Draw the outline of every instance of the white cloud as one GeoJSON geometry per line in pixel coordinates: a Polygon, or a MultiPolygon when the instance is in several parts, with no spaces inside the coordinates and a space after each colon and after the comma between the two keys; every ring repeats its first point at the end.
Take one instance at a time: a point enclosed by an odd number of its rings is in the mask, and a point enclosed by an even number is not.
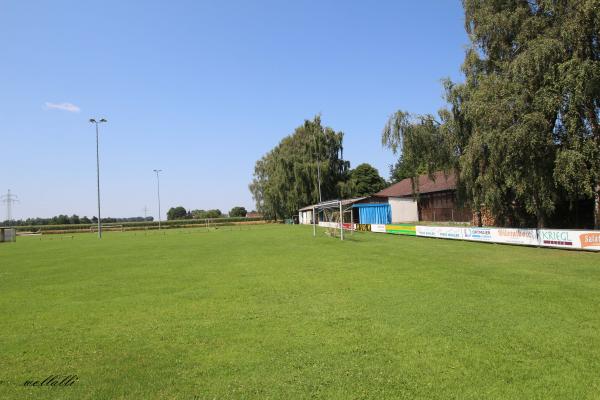
{"type": "Polygon", "coordinates": [[[80,108],[77,106],[71,103],[66,102],[62,103],[56,103],[46,102],[45,104],[45,108],[48,109],[53,109],[66,111],[71,112],[79,112],[80,108]]]}

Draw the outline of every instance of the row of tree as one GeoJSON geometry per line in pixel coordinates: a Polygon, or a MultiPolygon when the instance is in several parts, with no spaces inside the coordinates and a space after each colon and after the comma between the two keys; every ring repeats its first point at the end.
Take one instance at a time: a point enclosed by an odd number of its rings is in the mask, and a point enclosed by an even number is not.
{"type": "Polygon", "coordinates": [[[355,170],[350,170],[350,163],[343,158],[343,133],[322,125],[319,115],[312,120],[307,120],[256,163],[252,182],[249,187],[257,206],[257,210],[268,218],[277,219],[288,218],[295,214],[300,207],[330,199],[371,195],[385,187],[386,183],[377,170],[368,164],[361,164],[355,170]]]}
{"type": "MultiPolygon", "coordinates": [[[[167,213],[167,220],[194,219],[219,218],[224,216],[220,209],[202,210],[187,210],[181,206],[177,206],[169,209],[167,213]]],[[[243,207],[238,206],[231,209],[228,215],[230,217],[245,217],[248,211],[243,207]]]]}
{"type": "Polygon", "coordinates": [[[383,144],[401,156],[395,170],[397,174],[411,177],[441,169],[455,172],[459,177],[459,197],[477,212],[489,211],[500,225],[527,226],[545,226],[557,216],[557,210],[567,204],[572,208],[583,202],[592,203],[595,213],[594,226],[600,226],[600,10],[597,0],[538,0],[520,1],[464,0],[465,23],[470,42],[462,68],[465,76],[464,84],[444,80],[445,96],[449,105],[434,115],[414,115],[400,110],[389,119],[382,136],[383,144]]]}
{"type": "MultiPolygon", "coordinates": [[[[61,214],[50,218],[31,218],[7,221],[2,222],[0,225],[5,226],[22,226],[45,225],[65,225],[88,224],[98,223],[97,217],[88,218],[87,216],[79,217],[78,215],[74,214],[70,216],[61,214]]],[[[108,217],[106,218],[101,218],[103,223],[139,222],[147,221],[152,222],[154,217],[138,217],[116,218],[108,217]]]]}
{"type": "MultiPolygon", "coordinates": [[[[80,217],[75,214],[70,216],[61,214],[50,218],[31,218],[7,221],[0,222],[0,226],[23,226],[46,225],[63,225],[92,224],[98,222],[97,216],[90,218],[86,216],[80,217]]],[[[185,219],[194,219],[217,218],[225,216],[219,209],[207,210],[195,210],[187,211],[182,206],[169,208],[167,215],[168,220],[185,219]]],[[[110,217],[102,218],[102,223],[145,222],[143,221],[152,222],[155,218],[151,217],[136,217],[116,218],[110,217]]],[[[233,207],[229,213],[229,217],[245,217],[248,211],[243,207],[233,207]]]]}

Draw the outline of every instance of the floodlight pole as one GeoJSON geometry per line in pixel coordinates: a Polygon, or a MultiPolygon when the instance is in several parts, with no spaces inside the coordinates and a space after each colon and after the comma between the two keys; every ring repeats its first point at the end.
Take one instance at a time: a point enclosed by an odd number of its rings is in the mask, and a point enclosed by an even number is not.
{"type": "Polygon", "coordinates": [[[99,167],[99,130],[98,125],[101,123],[105,123],[108,121],[103,118],[98,121],[92,118],[88,122],[95,124],[96,136],[97,173],[97,194],[98,216],[98,239],[102,239],[101,211],[100,190],[99,167]]]}
{"type": "Polygon", "coordinates": [[[157,181],[157,187],[158,207],[158,213],[159,231],[161,228],[161,212],[160,193],[160,186],[159,173],[163,171],[159,169],[157,169],[152,170],[156,173],[157,181]]]}

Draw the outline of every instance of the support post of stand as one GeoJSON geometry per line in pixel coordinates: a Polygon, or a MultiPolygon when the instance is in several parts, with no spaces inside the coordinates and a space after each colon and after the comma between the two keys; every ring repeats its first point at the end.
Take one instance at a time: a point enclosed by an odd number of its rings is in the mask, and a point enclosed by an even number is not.
{"type": "Polygon", "coordinates": [[[344,240],[343,227],[343,212],[342,207],[342,203],[341,199],[339,204],[340,222],[340,228],[341,240],[344,240]]]}
{"type": "Polygon", "coordinates": [[[315,207],[313,207],[312,211],[313,229],[313,237],[316,237],[316,223],[315,207]]]}

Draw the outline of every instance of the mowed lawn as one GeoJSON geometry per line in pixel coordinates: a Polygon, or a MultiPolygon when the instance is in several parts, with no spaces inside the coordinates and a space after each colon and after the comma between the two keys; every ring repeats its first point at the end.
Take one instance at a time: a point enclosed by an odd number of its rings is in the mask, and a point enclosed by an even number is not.
{"type": "Polygon", "coordinates": [[[19,238],[16,244],[0,244],[0,399],[518,399],[580,399],[600,397],[600,254],[361,233],[342,243],[320,233],[315,240],[309,227],[269,225],[212,231],[196,230],[108,233],[101,242],[92,234],[19,238]],[[25,387],[26,380],[40,380],[52,375],[77,375],[78,380],[70,387],[25,387]]]}

